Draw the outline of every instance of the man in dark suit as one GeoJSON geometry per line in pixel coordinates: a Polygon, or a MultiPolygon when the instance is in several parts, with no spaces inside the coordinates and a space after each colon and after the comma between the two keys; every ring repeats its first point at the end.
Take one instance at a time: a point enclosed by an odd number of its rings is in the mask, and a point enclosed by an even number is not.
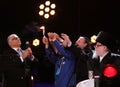
{"type": "Polygon", "coordinates": [[[76,57],[76,64],[75,68],[76,80],[76,84],[77,84],[82,81],[88,79],[88,65],[87,67],[88,63],[87,65],[89,59],[90,60],[92,57],[92,53],[93,55],[92,49],[91,49],[88,37],[84,36],[80,36],[76,42],[75,41],[75,45],[73,44],[68,48],[76,57]]]}
{"type": "Polygon", "coordinates": [[[31,48],[29,46],[27,49],[23,50],[21,48],[21,41],[19,37],[15,34],[12,34],[8,36],[7,41],[9,46],[7,50],[6,48],[4,52],[3,50],[2,59],[2,69],[1,73],[2,71],[4,78],[3,76],[4,82],[3,87],[32,87],[31,72],[31,68],[30,66],[34,63],[32,62],[37,62],[35,57],[33,56],[31,48]]]}
{"type": "Polygon", "coordinates": [[[97,36],[96,41],[95,49],[95,53],[97,56],[93,58],[93,63],[91,63],[93,68],[94,74],[95,79],[97,75],[98,79],[99,77],[99,81],[97,85],[100,87],[120,87],[120,55],[118,54],[112,53],[112,48],[113,48],[115,44],[114,44],[115,42],[113,37],[110,33],[102,31],[100,31],[97,36]]]}

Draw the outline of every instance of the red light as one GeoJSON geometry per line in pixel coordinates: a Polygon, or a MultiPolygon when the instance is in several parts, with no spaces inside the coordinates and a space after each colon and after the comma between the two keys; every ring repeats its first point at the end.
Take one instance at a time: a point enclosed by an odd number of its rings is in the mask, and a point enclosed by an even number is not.
{"type": "Polygon", "coordinates": [[[114,65],[110,64],[108,64],[105,68],[103,72],[104,76],[109,77],[107,78],[111,78],[117,75],[118,72],[116,67],[114,65]]]}

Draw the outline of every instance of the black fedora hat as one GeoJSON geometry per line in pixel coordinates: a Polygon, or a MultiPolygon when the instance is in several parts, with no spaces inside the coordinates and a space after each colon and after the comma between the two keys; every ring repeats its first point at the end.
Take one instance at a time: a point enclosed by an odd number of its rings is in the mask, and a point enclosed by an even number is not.
{"type": "Polygon", "coordinates": [[[111,50],[114,46],[115,45],[115,41],[113,37],[114,37],[110,32],[100,31],[97,36],[96,41],[97,42],[98,42],[106,46],[111,50]]]}

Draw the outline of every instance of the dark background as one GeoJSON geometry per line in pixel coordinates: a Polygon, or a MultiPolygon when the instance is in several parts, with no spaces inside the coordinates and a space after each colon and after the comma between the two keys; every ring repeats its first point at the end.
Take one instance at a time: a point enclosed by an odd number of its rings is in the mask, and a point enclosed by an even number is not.
{"type": "Polygon", "coordinates": [[[39,6],[40,4],[45,2],[45,0],[1,0],[0,3],[0,51],[5,50],[6,44],[6,39],[9,34],[14,33],[18,34],[21,38],[23,44],[22,45],[24,49],[25,43],[26,41],[30,41],[31,44],[34,38],[39,38],[41,42],[40,41],[40,46],[36,47],[32,46],[31,47],[35,56],[39,59],[40,63],[39,68],[37,73],[39,81],[53,81],[54,79],[54,65],[50,63],[48,59],[45,57],[44,52],[44,46],[41,41],[42,37],[42,31],[38,31],[39,26],[44,25],[46,26],[46,33],[51,31],[56,32],[59,34],[64,33],[68,34],[73,42],[81,35],[87,36],[90,38],[93,34],[97,35],[100,30],[108,31],[111,32],[117,43],[117,45],[115,45],[116,51],[119,51],[120,47],[120,37],[119,33],[120,23],[120,15],[119,10],[120,12],[120,6],[118,1],[116,0],[52,0],[52,2],[55,2],[57,7],[56,8],[56,15],[47,20],[46,20],[38,15],[39,10],[39,6]]]}

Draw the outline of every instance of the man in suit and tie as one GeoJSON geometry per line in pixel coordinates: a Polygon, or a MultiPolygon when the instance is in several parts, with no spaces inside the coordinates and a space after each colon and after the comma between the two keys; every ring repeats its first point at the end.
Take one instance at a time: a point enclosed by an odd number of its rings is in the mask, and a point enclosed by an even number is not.
{"type": "Polygon", "coordinates": [[[27,49],[23,50],[21,48],[21,41],[19,37],[15,34],[12,34],[8,36],[7,41],[7,42],[9,46],[7,50],[6,48],[3,52],[2,57],[2,71],[4,78],[4,86],[2,87],[32,87],[31,78],[31,67],[30,67],[33,63],[34,62],[38,62],[34,59],[37,59],[33,56],[31,48],[29,46],[27,49]],[[19,48],[19,52],[18,50],[19,48]]]}

